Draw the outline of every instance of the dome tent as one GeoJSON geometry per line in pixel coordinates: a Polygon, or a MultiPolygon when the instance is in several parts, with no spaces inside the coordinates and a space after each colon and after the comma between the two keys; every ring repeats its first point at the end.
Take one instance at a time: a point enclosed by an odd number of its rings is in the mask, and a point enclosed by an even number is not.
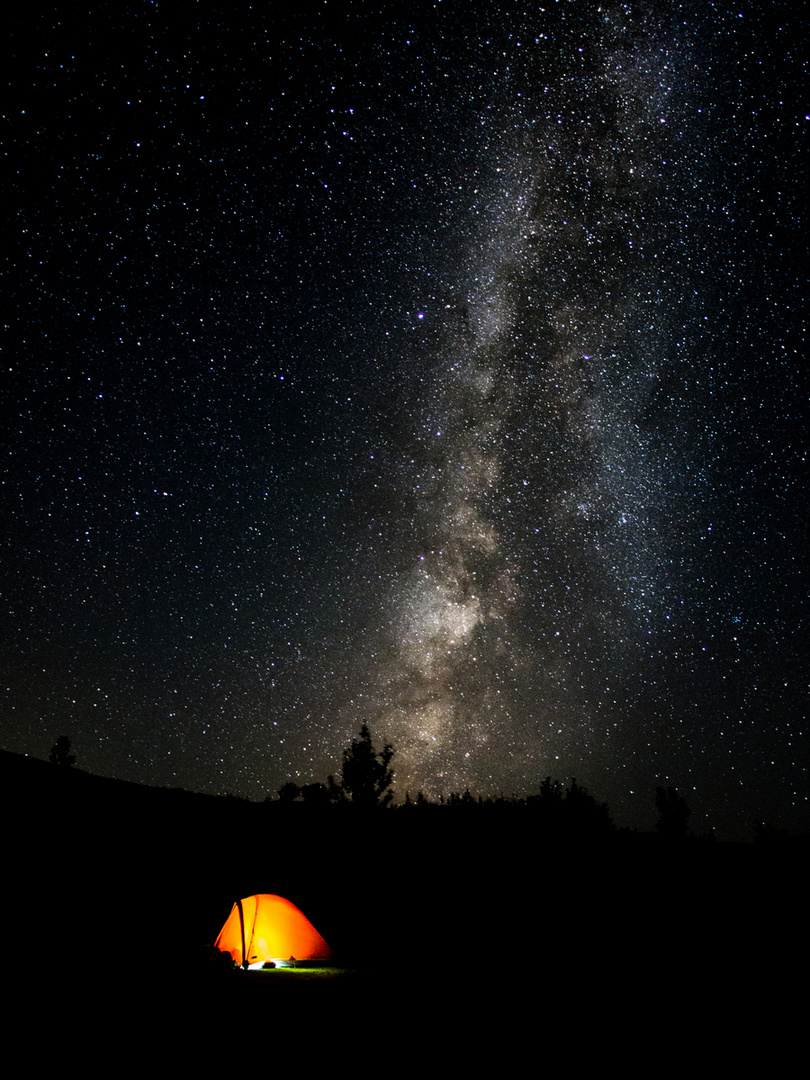
{"type": "Polygon", "coordinates": [[[327,943],[301,911],[288,900],[274,894],[258,894],[236,901],[215,943],[218,949],[231,954],[235,963],[244,967],[273,960],[328,960],[332,954],[327,943]]]}

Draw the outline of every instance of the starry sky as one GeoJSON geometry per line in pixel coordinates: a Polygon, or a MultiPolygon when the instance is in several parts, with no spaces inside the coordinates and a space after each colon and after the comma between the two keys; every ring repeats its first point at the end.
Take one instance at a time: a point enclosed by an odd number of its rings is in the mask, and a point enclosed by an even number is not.
{"type": "Polygon", "coordinates": [[[2,120],[6,206],[3,246],[1,672],[0,746],[45,758],[59,733],[70,736],[81,768],[140,782],[262,799],[285,782],[326,779],[362,722],[394,744],[397,793],[529,795],[546,775],[587,785],[623,826],[652,827],[655,784],[674,784],[688,798],[697,830],[748,838],[753,820],[807,830],[806,358],[799,324],[803,298],[804,26],[783,4],[715,3],[461,2],[298,3],[289,15],[270,5],[147,2],[113,5],[94,1],[8,17],[2,120]]]}

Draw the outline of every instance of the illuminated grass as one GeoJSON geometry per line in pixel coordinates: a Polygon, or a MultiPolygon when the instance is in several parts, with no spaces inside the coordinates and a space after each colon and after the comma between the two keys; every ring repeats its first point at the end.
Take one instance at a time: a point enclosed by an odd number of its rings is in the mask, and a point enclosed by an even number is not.
{"type": "Polygon", "coordinates": [[[254,969],[246,973],[252,977],[268,978],[272,977],[297,978],[303,977],[328,979],[345,975],[350,973],[350,969],[333,966],[315,966],[309,967],[298,965],[294,967],[283,967],[254,969]]]}

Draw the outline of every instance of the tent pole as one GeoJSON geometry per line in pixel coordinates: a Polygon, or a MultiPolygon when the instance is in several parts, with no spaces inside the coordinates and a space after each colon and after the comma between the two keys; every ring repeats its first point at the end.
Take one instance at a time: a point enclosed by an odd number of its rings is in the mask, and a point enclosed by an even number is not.
{"type": "Polygon", "coordinates": [[[248,963],[246,955],[245,941],[244,913],[241,899],[237,899],[236,902],[239,912],[241,936],[242,960],[242,965],[243,969],[247,969],[248,963]]]}

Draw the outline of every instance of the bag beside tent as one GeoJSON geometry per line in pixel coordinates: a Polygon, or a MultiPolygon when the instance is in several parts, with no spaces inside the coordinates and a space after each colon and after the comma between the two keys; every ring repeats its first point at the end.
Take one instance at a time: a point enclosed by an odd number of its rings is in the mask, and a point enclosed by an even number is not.
{"type": "Polygon", "coordinates": [[[215,943],[218,949],[231,954],[235,963],[242,966],[282,960],[327,960],[332,956],[328,944],[299,909],[283,897],[271,894],[257,894],[236,902],[215,943]]]}

